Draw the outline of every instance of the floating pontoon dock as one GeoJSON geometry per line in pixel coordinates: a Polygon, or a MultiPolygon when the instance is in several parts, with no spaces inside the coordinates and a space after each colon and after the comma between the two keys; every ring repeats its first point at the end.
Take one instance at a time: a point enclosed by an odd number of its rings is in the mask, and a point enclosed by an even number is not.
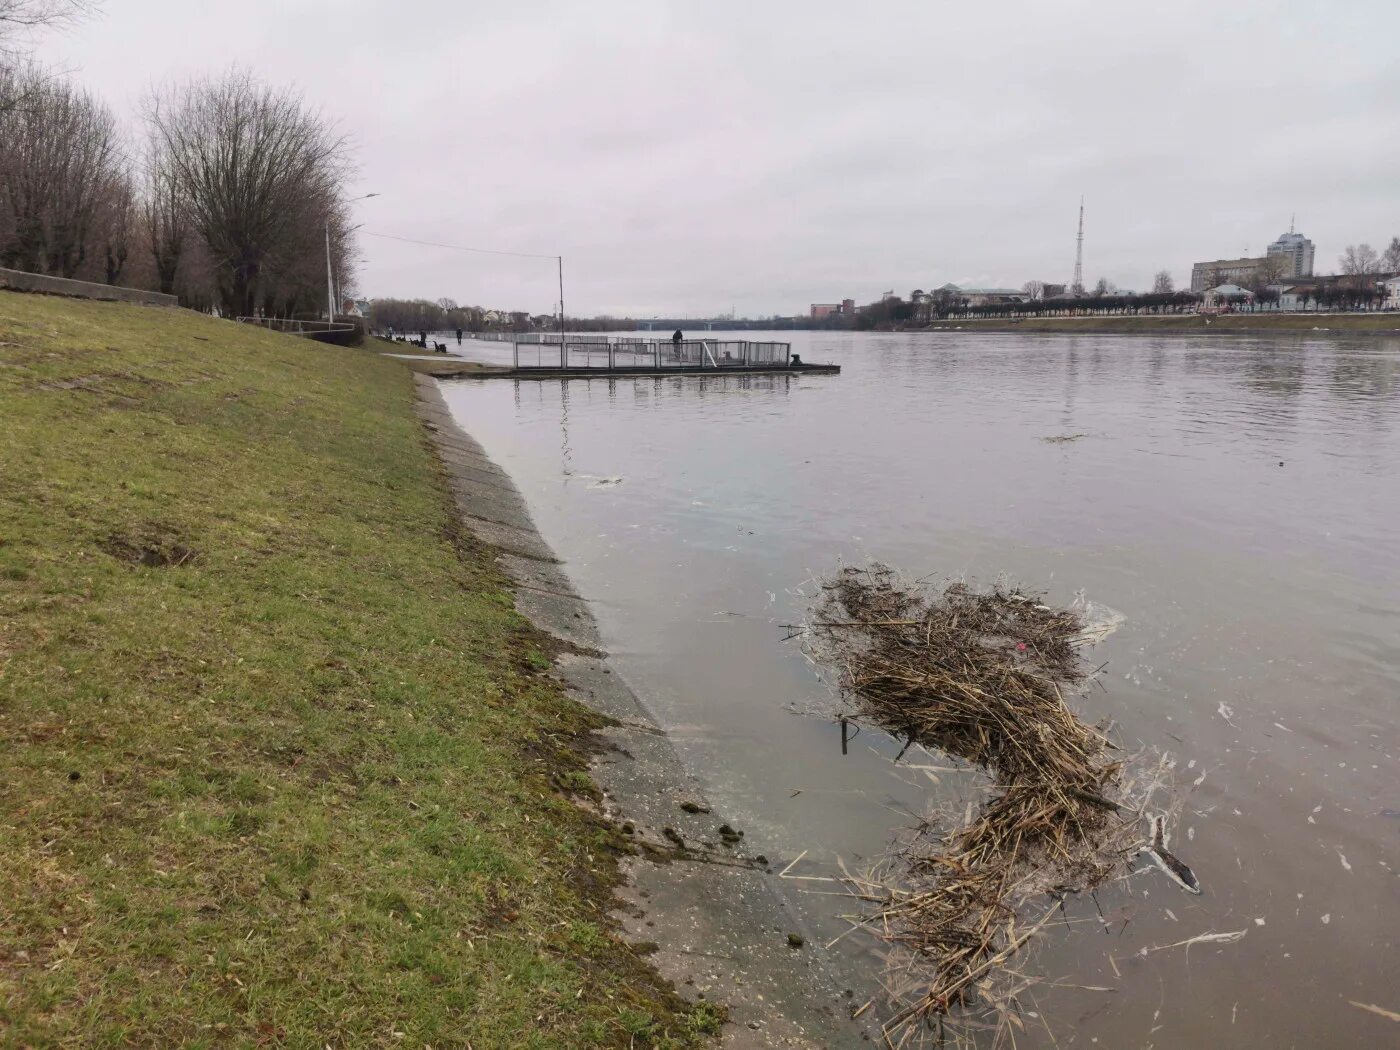
{"type": "Polygon", "coordinates": [[[793,362],[790,343],[735,340],[695,339],[679,341],[596,335],[567,335],[531,333],[464,333],[464,337],[486,342],[509,343],[512,347],[513,367],[507,370],[484,372],[483,376],[521,378],[586,377],[608,375],[649,376],[735,374],[840,374],[840,365],[793,362]]]}

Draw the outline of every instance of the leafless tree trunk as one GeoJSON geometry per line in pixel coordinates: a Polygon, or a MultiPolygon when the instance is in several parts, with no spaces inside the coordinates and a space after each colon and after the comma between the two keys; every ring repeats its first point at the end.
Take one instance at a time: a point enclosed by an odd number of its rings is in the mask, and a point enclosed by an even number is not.
{"type": "Polygon", "coordinates": [[[189,230],[189,222],[173,162],[160,137],[153,135],[148,144],[144,173],[143,204],[146,232],[155,268],[159,290],[166,294],[174,294],[189,230]]]}
{"type": "Polygon", "coordinates": [[[51,79],[33,66],[19,71],[15,88],[24,101],[0,114],[0,199],[9,213],[10,238],[0,249],[0,261],[12,267],[72,277],[86,258],[101,191],[118,172],[119,158],[115,118],[100,102],[64,82],[51,79]]]}
{"type": "Polygon", "coordinates": [[[129,176],[124,170],[109,179],[101,194],[99,216],[103,242],[106,283],[113,286],[119,283],[129,255],[136,209],[135,193],[129,176]]]}
{"type": "Polygon", "coordinates": [[[191,223],[207,244],[225,307],[236,314],[252,314],[271,277],[287,278],[306,258],[323,256],[325,223],[333,218],[349,168],[345,140],[318,114],[308,110],[298,95],[265,87],[243,72],[233,72],[216,81],[197,81],[156,95],[147,110],[157,151],[168,158],[177,193],[191,223]]]}
{"type": "MultiPolygon", "coordinates": [[[[339,185],[318,178],[308,180],[288,203],[290,235],[269,255],[263,271],[264,312],[292,316],[302,312],[315,314],[326,300],[327,286],[326,259],[326,236],[329,231],[332,268],[337,289],[352,281],[351,266],[352,251],[347,208],[343,203],[339,185]]],[[[337,313],[342,305],[336,302],[337,313]]]]}

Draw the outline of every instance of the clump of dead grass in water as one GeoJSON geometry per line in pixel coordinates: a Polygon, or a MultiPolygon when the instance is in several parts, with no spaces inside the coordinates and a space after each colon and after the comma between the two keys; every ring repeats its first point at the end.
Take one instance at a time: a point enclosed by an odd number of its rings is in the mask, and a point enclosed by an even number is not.
{"type": "Polygon", "coordinates": [[[1065,700],[1092,677],[1079,652],[1090,636],[1085,619],[1074,610],[1051,608],[1034,595],[1004,585],[983,592],[955,582],[939,590],[904,585],[889,568],[877,566],[845,569],[826,582],[803,633],[807,654],[838,671],[838,683],[853,718],[976,765],[990,774],[995,791],[963,827],[936,840],[922,833],[885,873],[869,881],[851,880],[859,895],[876,904],[866,923],[892,946],[888,987],[896,1007],[884,1030],[892,1045],[907,1045],[959,1008],[1004,1009],[1024,980],[1007,965],[1059,908],[1065,894],[1093,888],[1107,879],[1140,842],[1140,823],[1129,812],[1122,763],[1104,732],[1079,720],[1065,700]]]}

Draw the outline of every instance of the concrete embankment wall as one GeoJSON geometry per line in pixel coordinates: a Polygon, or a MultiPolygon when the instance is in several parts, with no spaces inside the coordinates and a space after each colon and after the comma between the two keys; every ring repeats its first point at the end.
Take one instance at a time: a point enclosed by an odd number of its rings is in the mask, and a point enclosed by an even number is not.
{"type": "Polygon", "coordinates": [[[785,897],[782,885],[759,844],[727,841],[720,828],[723,817],[709,804],[666,733],[598,647],[602,639],[589,602],[576,592],[566,570],[537,530],[524,499],[509,476],[457,424],[435,379],[417,375],[418,412],[436,447],[463,523],[481,542],[496,547],[496,562],[517,587],[517,610],[571,648],[556,661],[555,671],[576,699],[610,718],[591,772],[602,792],[602,809],[646,850],[626,867],[628,883],[620,892],[619,918],[630,940],[649,945],[648,961],[677,986],[726,1004],[733,1025],[724,1045],[729,1050],[787,1047],[796,1050],[855,1050],[872,1044],[874,1012],[863,1022],[849,1023],[842,989],[864,987],[855,957],[839,957],[818,947],[785,897]],[[795,943],[787,934],[802,929],[795,943]]]}
{"type": "Polygon", "coordinates": [[[177,306],[177,298],[173,295],[130,288],[62,278],[0,268],[0,289],[90,299],[165,306],[177,306]]]}

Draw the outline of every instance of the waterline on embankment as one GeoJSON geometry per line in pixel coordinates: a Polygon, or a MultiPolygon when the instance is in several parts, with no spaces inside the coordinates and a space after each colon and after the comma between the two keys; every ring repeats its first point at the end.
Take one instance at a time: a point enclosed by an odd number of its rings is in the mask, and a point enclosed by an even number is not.
{"type": "Polygon", "coordinates": [[[601,640],[591,611],[538,531],[513,481],[453,419],[434,380],[418,375],[419,411],[445,468],[456,505],[468,530],[497,550],[496,561],[515,585],[517,606],[535,625],[563,643],[554,667],[571,694],[609,720],[591,771],[602,791],[601,810],[639,845],[638,856],[628,863],[621,920],[633,939],[655,945],[651,960],[668,980],[726,1005],[742,1045],[835,1047],[860,1044],[860,1027],[845,1020],[842,992],[856,976],[838,979],[836,962],[811,941],[801,918],[787,905],[768,858],[717,810],[651,713],[598,649],[601,640]]]}

